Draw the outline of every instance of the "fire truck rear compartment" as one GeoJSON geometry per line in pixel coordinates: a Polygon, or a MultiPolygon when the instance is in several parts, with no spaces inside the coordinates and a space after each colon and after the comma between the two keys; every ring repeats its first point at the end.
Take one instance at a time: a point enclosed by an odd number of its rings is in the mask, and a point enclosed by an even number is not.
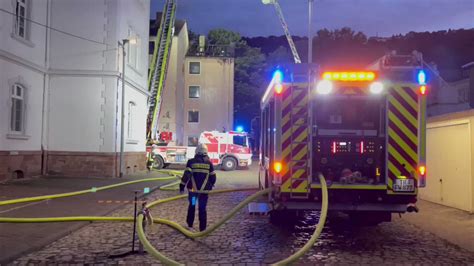
{"type": "Polygon", "coordinates": [[[316,100],[313,111],[314,117],[313,141],[314,145],[313,152],[313,182],[318,182],[317,174],[322,173],[330,183],[357,185],[357,184],[372,185],[385,184],[385,118],[383,114],[385,106],[385,98],[380,96],[376,97],[370,96],[337,96],[316,100]]]}

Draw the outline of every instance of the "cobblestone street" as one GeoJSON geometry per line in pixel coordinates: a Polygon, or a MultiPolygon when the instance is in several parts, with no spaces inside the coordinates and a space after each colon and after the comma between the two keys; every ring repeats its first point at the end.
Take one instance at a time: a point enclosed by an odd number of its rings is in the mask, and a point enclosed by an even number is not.
{"type": "MultiPolygon", "coordinates": [[[[317,212],[309,212],[304,215],[304,219],[291,228],[278,227],[269,223],[268,217],[251,215],[243,208],[236,217],[225,224],[208,237],[196,240],[188,239],[173,229],[163,225],[155,225],[147,230],[148,238],[157,249],[175,260],[191,265],[235,264],[242,265],[247,264],[251,265],[272,263],[288,256],[298,248],[304,245],[311,235],[317,222],[317,212]]],[[[376,227],[353,227],[344,219],[329,221],[316,245],[297,264],[301,265],[316,264],[400,264],[465,265],[474,263],[474,254],[420,229],[396,217],[392,223],[384,223],[376,227]]],[[[108,255],[131,246],[132,223],[108,223],[92,223],[38,251],[18,259],[14,264],[27,265],[31,263],[36,265],[59,264],[105,264],[109,265],[138,264],[159,264],[150,255],[135,255],[122,258],[109,259],[108,255]]],[[[222,218],[232,207],[254,192],[250,191],[214,195],[210,197],[208,207],[208,223],[211,224],[222,218]]],[[[152,211],[154,218],[160,217],[176,221],[184,225],[187,204],[187,200],[180,200],[155,207],[152,211]]],[[[255,171],[239,171],[227,173],[218,172],[218,177],[221,182],[219,188],[228,187],[234,183],[247,187],[255,185],[255,171]]],[[[176,192],[155,191],[148,197],[149,201],[176,195],[176,192]]],[[[129,204],[124,208],[111,214],[115,216],[130,216],[133,212],[133,206],[129,204]]]]}

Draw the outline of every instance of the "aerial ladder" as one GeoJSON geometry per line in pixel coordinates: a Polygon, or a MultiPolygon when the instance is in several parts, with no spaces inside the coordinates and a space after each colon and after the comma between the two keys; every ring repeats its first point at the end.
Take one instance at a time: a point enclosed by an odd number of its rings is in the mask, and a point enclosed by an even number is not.
{"type": "Polygon", "coordinates": [[[291,35],[287,24],[284,18],[283,13],[280,6],[278,2],[278,0],[262,0],[263,5],[264,4],[273,4],[274,6],[282,26],[286,37],[290,47],[294,60],[294,62],[298,64],[302,62],[301,61],[295,45],[291,35]]]}
{"type": "Polygon", "coordinates": [[[148,79],[148,86],[151,96],[149,99],[149,109],[147,121],[147,137],[148,141],[155,140],[157,131],[162,99],[162,93],[164,88],[172,39],[174,32],[174,28],[176,5],[176,0],[166,0],[164,6],[159,28],[156,37],[152,60],[150,64],[150,67],[148,79]]]}

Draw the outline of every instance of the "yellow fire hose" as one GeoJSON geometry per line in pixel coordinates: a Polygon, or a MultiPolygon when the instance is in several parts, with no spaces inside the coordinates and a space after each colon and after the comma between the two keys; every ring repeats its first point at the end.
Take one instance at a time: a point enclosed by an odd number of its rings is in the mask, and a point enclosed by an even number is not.
{"type": "Polygon", "coordinates": [[[75,196],[88,193],[92,193],[98,191],[109,189],[121,186],[133,184],[143,182],[156,181],[160,181],[176,179],[175,175],[166,177],[149,178],[143,179],[125,182],[115,184],[101,187],[78,191],[66,193],[57,194],[40,196],[23,198],[15,199],[10,200],[0,201],[0,206],[5,205],[37,201],[66,197],[75,196]]]}
{"type": "MultiPolygon", "coordinates": [[[[326,221],[328,206],[328,194],[326,181],[322,175],[319,175],[319,177],[322,189],[322,206],[320,218],[315,230],[311,238],[301,249],[289,257],[273,264],[274,265],[287,265],[295,261],[305,254],[315,243],[319,237],[326,221]]],[[[247,198],[235,207],[219,221],[204,231],[194,233],[184,228],[180,225],[178,223],[162,219],[157,219],[158,223],[162,223],[174,228],[182,233],[186,236],[194,239],[195,238],[206,236],[215,230],[232,217],[241,209],[251,202],[259,197],[271,192],[271,188],[262,190],[247,198]]],[[[147,239],[143,229],[143,221],[144,217],[141,213],[138,217],[137,228],[138,236],[144,247],[148,253],[166,265],[184,265],[167,257],[156,250],[147,239]]],[[[167,202],[187,197],[186,195],[181,195],[161,200],[156,201],[147,205],[148,208],[167,202]]],[[[236,190],[221,190],[219,191],[211,191],[210,194],[227,192],[236,190]]]]}
{"type": "MultiPolygon", "coordinates": [[[[241,202],[220,220],[204,231],[200,232],[192,232],[187,230],[177,223],[169,220],[157,218],[153,222],[167,225],[179,231],[189,238],[195,238],[207,236],[235,215],[238,211],[257,198],[271,192],[271,188],[259,191],[241,202]]],[[[314,244],[320,236],[326,220],[328,205],[328,197],[327,186],[324,178],[321,174],[319,177],[322,189],[322,208],[320,218],[316,228],[310,240],[298,251],[289,257],[274,264],[275,265],[286,265],[295,261],[305,254],[314,244]]],[[[143,179],[139,180],[126,182],[97,188],[93,191],[91,189],[74,192],[10,200],[4,201],[0,201],[0,205],[12,204],[73,196],[112,188],[142,182],[173,179],[181,174],[177,171],[159,171],[173,175],[172,177],[164,177],[143,179]]],[[[112,221],[125,222],[133,221],[134,217],[108,217],[86,216],[77,216],[73,217],[55,217],[33,218],[14,218],[0,217],[0,222],[7,223],[32,223],[55,222],[92,221],[112,221]]],[[[146,237],[143,227],[144,216],[141,213],[138,217],[137,230],[139,239],[148,253],[166,265],[183,265],[159,253],[151,244],[146,237]]],[[[188,197],[186,194],[155,201],[147,205],[148,208],[161,204],[188,197]]],[[[228,189],[211,191],[210,194],[250,190],[255,190],[246,188],[244,189],[228,189]]],[[[173,183],[162,186],[160,189],[171,190],[171,187],[178,184],[178,181],[173,183]]]]}

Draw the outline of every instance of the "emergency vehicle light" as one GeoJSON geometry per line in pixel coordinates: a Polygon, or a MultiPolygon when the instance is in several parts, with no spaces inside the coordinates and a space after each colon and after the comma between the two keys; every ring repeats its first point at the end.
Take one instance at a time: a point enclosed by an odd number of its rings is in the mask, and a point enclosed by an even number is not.
{"type": "Polygon", "coordinates": [[[273,167],[275,172],[278,174],[281,172],[282,168],[282,164],[279,162],[274,162],[274,163],[273,167]]]}
{"type": "Polygon", "coordinates": [[[374,72],[324,72],[321,77],[325,80],[350,81],[372,81],[374,80],[376,76],[374,72]]]}
{"type": "Polygon", "coordinates": [[[275,91],[278,95],[279,94],[282,92],[283,88],[282,84],[281,83],[277,83],[276,85],[275,83],[275,91]]]}
{"type": "Polygon", "coordinates": [[[417,80],[420,85],[425,85],[426,83],[426,74],[424,70],[419,70],[418,74],[417,75],[417,80]]]}
{"type": "Polygon", "coordinates": [[[316,90],[318,94],[327,94],[331,93],[331,92],[333,88],[332,82],[328,80],[322,80],[320,81],[319,81],[316,87],[316,90]]]}
{"type": "Polygon", "coordinates": [[[383,83],[379,82],[373,82],[370,86],[370,92],[374,94],[380,94],[383,90],[384,88],[383,83]]]}
{"type": "Polygon", "coordinates": [[[281,71],[280,70],[276,70],[273,75],[273,78],[276,83],[282,83],[283,79],[283,75],[281,71]]]}
{"type": "Polygon", "coordinates": [[[426,167],[424,166],[419,166],[419,172],[421,176],[424,176],[426,173],[426,167]]]}
{"type": "Polygon", "coordinates": [[[421,87],[420,85],[420,93],[421,95],[425,95],[427,91],[426,85],[422,85],[421,87]]]}

